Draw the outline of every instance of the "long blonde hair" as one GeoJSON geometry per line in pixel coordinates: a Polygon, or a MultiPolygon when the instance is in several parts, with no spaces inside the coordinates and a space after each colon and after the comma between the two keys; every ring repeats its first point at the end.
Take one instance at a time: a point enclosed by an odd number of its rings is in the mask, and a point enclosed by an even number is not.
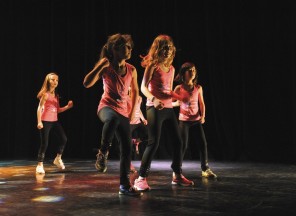
{"type": "MultiPolygon", "coordinates": [[[[37,95],[37,98],[40,99],[43,95],[45,93],[49,91],[50,89],[50,78],[52,75],[56,75],[58,78],[58,75],[54,72],[50,72],[52,73],[47,74],[45,78],[42,86],[40,90],[37,95]]],[[[57,97],[57,94],[56,95],[57,97]]]]}
{"type": "Polygon", "coordinates": [[[145,68],[146,67],[151,64],[155,64],[159,63],[160,57],[160,52],[165,46],[169,44],[172,45],[173,49],[173,52],[169,59],[168,58],[167,66],[170,66],[172,63],[175,56],[176,50],[176,48],[173,42],[173,39],[168,35],[160,34],[162,35],[158,35],[154,40],[146,56],[140,56],[142,59],[141,66],[145,68]]]}

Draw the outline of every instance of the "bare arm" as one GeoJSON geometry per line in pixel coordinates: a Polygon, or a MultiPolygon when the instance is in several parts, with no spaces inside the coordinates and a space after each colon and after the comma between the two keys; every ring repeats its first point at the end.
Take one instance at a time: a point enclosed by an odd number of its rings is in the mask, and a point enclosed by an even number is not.
{"type": "Polygon", "coordinates": [[[151,99],[153,97],[152,92],[151,94],[148,88],[148,85],[152,78],[152,77],[155,67],[154,65],[150,65],[146,67],[142,81],[141,86],[141,91],[146,97],[147,98],[151,99]]]}
{"type": "Polygon", "coordinates": [[[133,119],[135,115],[135,107],[137,106],[135,106],[139,96],[139,91],[137,77],[137,72],[135,68],[133,68],[132,76],[131,89],[131,101],[132,105],[131,106],[132,108],[130,114],[130,119],[133,119]]]}
{"type": "Polygon", "coordinates": [[[198,86],[199,96],[199,106],[201,117],[201,123],[204,123],[205,121],[205,111],[206,111],[203,95],[203,90],[201,86],[198,86]]]}
{"type": "Polygon", "coordinates": [[[173,83],[175,74],[175,70],[173,67],[173,73],[172,71],[173,74],[171,79],[170,90],[174,89],[173,88],[173,83]]]}
{"type": "Polygon", "coordinates": [[[157,98],[155,98],[153,94],[149,91],[148,86],[148,85],[152,78],[154,70],[155,70],[156,66],[154,65],[150,65],[146,67],[143,78],[141,85],[141,92],[148,98],[153,101],[154,105],[155,108],[161,110],[159,109],[163,109],[163,103],[157,98]]]}
{"type": "Polygon", "coordinates": [[[37,110],[37,127],[38,129],[42,129],[43,128],[43,124],[41,119],[42,111],[44,107],[44,105],[48,97],[48,95],[47,94],[43,94],[43,95],[40,100],[37,110]]]}
{"type": "Polygon", "coordinates": [[[102,70],[110,65],[109,60],[106,58],[102,58],[101,60],[97,62],[97,63],[91,71],[86,75],[84,79],[83,84],[85,88],[89,88],[93,86],[101,77],[104,70],[102,70]]]}
{"type": "Polygon", "coordinates": [[[147,125],[148,123],[148,122],[145,118],[141,110],[140,111],[140,118],[144,125],[147,125]]]}
{"type": "Polygon", "coordinates": [[[58,113],[64,112],[65,111],[73,107],[73,101],[71,100],[67,102],[69,103],[66,105],[67,106],[61,107],[58,109],[58,113]]]}
{"type": "MultiPolygon", "coordinates": [[[[175,97],[173,95],[179,95],[180,87],[180,85],[176,86],[173,93],[175,94],[172,94],[173,98],[174,100],[175,97]]],[[[174,101],[173,101],[172,105],[174,106],[172,107],[176,107],[180,106],[180,101],[178,100],[174,101]]]]}
{"type": "Polygon", "coordinates": [[[140,119],[143,121],[146,120],[141,110],[139,111],[140,115],[140,119]]]}

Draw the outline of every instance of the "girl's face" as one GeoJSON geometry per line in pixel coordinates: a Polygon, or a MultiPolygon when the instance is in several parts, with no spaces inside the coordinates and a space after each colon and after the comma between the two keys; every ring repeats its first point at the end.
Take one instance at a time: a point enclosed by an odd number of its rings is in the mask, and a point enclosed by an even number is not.
{"type": "Polygon", "coordinates": [[[120,46],[119,46],[117,50],[115,50],[114,56],[116,56],[121,59],[129,59],[131,58],[132,46],[129,42],[124,44],[120,46]]]}
{"type": "Polygon", "coordinates": [[[49,79],[50,88],[56,88],[58,85],[59,79],[57,75],[51,75],[50,74],[49,79]]]}
{"type": "Polygon", "coordinates": [[[159,53],[160,57],[164,58],[162,59],[167,59],[171,57],[172,56],[174,47],[173,44],[169,43],[166,44],[162,47],[161,48],[159,53]]]}
{"type": "Polygon", "coordinates": [[[195,78],[197,74],[196,69],[195,67],[190,67],[192,68],[188,68],[185,72],[184,77],[185,81],[193,81],[195,78]]]}

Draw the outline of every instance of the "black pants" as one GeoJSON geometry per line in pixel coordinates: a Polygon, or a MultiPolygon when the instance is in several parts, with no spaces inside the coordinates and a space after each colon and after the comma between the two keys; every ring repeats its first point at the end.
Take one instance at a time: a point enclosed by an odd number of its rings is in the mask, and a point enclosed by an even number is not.
{"type": "Polygon", "coordinates": [[[152,106],[146,109],[147,114],[148,126],[148,143],[142,158],[141,165],[139,172],[140,177],[147,177],[149,173],[151,162],[159,146],[160,139],[162,126],[164,121],[170,121],[171,127],[173,131],[170,131],[173,136],[175,135],[175,142],[172,142],[173,148],[173,158],[171,167],[175,173],[180,174],[182,173],[182,141],[178,126],[178,121],[175,113],[173,108],[165,108],[161,110],[154,109],[156,108],[152,106]]]}
{"type": "Polygon", "coordinates": [[[129,175],[131,159],[131,150],[132,146],[130,130],[130,126],[129,119],[123,116],[115,111],[109,107],[104,107],[99,111],[98,116],[103,123],[104,123],[102,131],[101,144],[100,150],[104,153],[108,151],[112,143],[114,137],[115,135],[120,145],[120,184],[126,186],[130,184],[129,179],[129,175]]]}
{"type": "Polygon", "coordinates": [[[200,153],[201,169],[204,171],[209,168],[208,161],[207,147],[207,143],[205,135],[202,124],[198,121],[179,121],[179,126],[183,142],[183,159],[186,152],[186,150],[188,147],[189,128],[193,128],[195,134],[200,148],[200,153]]]}
{"type": "Polygon", "coordinates": [[[41,144],[38,153],[38,162],[43,162],[45,157],[45,153],[47,149],[49,141],[49,134],[52,133],[58,138],[59,145],[58,146],[57,152],[58,154],[62,154],[64,150],[65,146],[67,142],[67,137],[62,126],[61,125],[58,121],[52,122],[42,121],[43,125],[43,127],[44,128],[40,129],[40,134],[41,144]]]}

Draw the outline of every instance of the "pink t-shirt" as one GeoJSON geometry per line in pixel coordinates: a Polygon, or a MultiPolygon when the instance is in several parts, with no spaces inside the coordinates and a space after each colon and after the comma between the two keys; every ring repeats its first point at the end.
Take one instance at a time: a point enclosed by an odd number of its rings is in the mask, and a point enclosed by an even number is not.
{"type": "Polygon", "coordinates": [[[58,115],[59,103],[58,98],[48,93],[46,93],[48,97],[44,105],[41,116],[41,120],[43,121],[47,121],[51,122],[58,121],[58,115]]]}
{"type": "Polygon", "coordinates": [[[189,95],[189,98],[187,102],[179,101],[180,103],[179,120],[184,121],[196,121],[200,120],[201,116],[200,117],[198,102],[199,102],[198,97],[199,99],[199,87],[195,85],[192,91],[187,91],[181,84],[178,92],[175,92],[181,96],[187,95],[189,95]]]}
{"type": "Polygon", "coordinates": [[[128,90],[131,84],[132,78],[132,76],[133,66],[127,63],[126,64],[126,74],[123,76],[117,74],[112,67],[113,66],[109,66],[105,72],[104,72],[102,77],[103,81],[103,86],[104,92],[101,98],[100,102],[98,106],[98,112],[104,107],[108,106],[120,114],[126,117],[130,116],[129,115],[128,102],[129,98],[128,94],[128,90]]]}
{"type": "MultiPolygon", "coordinates": [[[[157,66],[153,73],[152,78],[148,85],[148,89],[152,94],[152,95],[160,100],[164,103],[164,107],[167,108],[172,108],[172,98],[169,93],[172,89],[172,81],[174,77],[174,68],[171,64],[169,71],[165,72],[162,70],[157,66]]],[[[153,106],[153,102],[149,99],[147,99],[146,105],[149,106],[153,106]]]]}

